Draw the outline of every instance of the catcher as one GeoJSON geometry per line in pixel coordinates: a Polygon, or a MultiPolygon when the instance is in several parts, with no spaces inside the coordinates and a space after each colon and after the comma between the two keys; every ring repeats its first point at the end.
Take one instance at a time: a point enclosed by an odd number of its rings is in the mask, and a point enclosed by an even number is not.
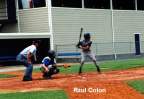
{"type": "Polygon", "coordinates": [[[59,70],[56,66],[55,53],[55,51],[51,50],[49,51],[48,52],[48,56],[43,58],[45,59],[42,60],[41,70],[43,74],[43,76],[42,74],[43,78],[47,79],[51,79],[51,77],[54,73],[55,74],[59,73],[59,70]]]}
{"type": "Polygon", "coordinates": [[[51,79],[51,76],[55,74],[59,73],[58,65],[59,67],[62,66],[65,68],[70,67],[70,65],[68,64],[59,64],[61,65],[56,64],[56,62],[55,58],[56,54],[55,51],[51,50],[49,52],[48,50],[48,56],[43,58],[45,59],[42,60],[41,69],[42,72],[44,74],[42,75],[44,79],[51,79]]]}

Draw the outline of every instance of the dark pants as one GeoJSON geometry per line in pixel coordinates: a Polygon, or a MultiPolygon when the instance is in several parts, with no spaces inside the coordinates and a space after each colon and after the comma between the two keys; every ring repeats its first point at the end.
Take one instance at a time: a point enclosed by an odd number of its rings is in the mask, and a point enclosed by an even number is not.
{"type": "Polygon", "coordinates": [[[57,67],[53,66],[52,65],[52,69],[51,67],[48,72],[46,72],[41,69],[43,73],[43,77],[46,78],[51,78],[52,75],[59,73],[59,69],[57,67]]]}
{"type": "Polygon", "coordinates": [[[29,80],[29,78],[32,79],[32,74],[33,68],[33,64],[28,63],[27,59],[24,55],[18,54],[20,55],[17,55],[16,59],[17,61],[22,63],[26,68],[24,75],[24,77],[28,78],[29,80]]]}

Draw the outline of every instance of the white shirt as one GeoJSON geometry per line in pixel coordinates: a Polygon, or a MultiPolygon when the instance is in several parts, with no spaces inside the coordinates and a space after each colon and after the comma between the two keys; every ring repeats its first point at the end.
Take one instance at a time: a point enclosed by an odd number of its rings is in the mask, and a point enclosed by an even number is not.
{"type": "Polygon", "coordinates": [[[25,49],[20,52],[20,54],[21,54],[27,57],[27,55],[29,52],[34,55],[35,58],[36,54],[36,50],[37,50],[35,45],[31,45],[25,48],[25,49]]]}
{"type": "Polygon", "coordinates": [[[29,4],[29,0],[22,0],[22,5],[24,9],[26,8],[30,8],[29,4]]]}

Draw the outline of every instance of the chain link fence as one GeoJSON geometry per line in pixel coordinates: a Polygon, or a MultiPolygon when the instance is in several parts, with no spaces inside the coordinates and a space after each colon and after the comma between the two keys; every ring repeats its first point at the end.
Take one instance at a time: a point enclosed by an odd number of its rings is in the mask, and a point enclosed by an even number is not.
{"type": "MultiPolygon", "coordinates": [[[[111,43],[113,42],[103,43],[93,43],[91,47],[92,51],[96,54],[96,56],[99,60],[104,59],[114,59],[129,58],[143,57],[144,55],[143,56],[144,50],[144,41],[140,42],[140,53],[141,51],[140,55],[136,55],[136,49],[135,42],[119,42],[111,43]]],[[[65,44],[61,45],[56,45],[55,47],[56,51],[58,54],[58,58],[65,57],[65,58],[72,57],[76,57],[80,56],[80,54],[81,50],[77,48],[76,49],[76,44],[65,44]]]]}

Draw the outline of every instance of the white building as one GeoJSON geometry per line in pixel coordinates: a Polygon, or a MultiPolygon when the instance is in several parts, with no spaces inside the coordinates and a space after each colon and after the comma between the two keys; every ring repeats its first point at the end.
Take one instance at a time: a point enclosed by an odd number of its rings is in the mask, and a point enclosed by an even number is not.
{"type": "MultiPolygon", "coordinates": [[[[96,53],[98,55],[111,55],[115,58],[120,55],[141,55],[144,51],[144,1],[142,0],[25,0],[0,0],[0,30],[0,39],[8,43],[13,41],[16,45],[18,41],[22,43],[22,39],[28,40],[35,39],[33,38],[43,39],[43,46],[45,46],[41,48],[42,56],[43,56],[49,48],[57,50],[58,53],[73,53],[77,52],[75,45],[77,44],[80,30],[81,26],[84,28],[84,32],[90,32],[92,35],[93,44],[92,48],[96,53]],[[15,6],[16,15],[15,20],[8,19],[9,12],[7,7],[14,8],[15,6]],[[11,1],[11,6],[7,4],[11,1]],[[14,1],[16,3],[12,5],[14,1]],[[2,20],[8,21],[6,22],[2,20]],[[5,12],[5,14],[2,13],[5,12]]],[[[15,46],[13,49],[16,47],[22,48],[22,46],[18,44],[18,46],[15,46]]]]}

